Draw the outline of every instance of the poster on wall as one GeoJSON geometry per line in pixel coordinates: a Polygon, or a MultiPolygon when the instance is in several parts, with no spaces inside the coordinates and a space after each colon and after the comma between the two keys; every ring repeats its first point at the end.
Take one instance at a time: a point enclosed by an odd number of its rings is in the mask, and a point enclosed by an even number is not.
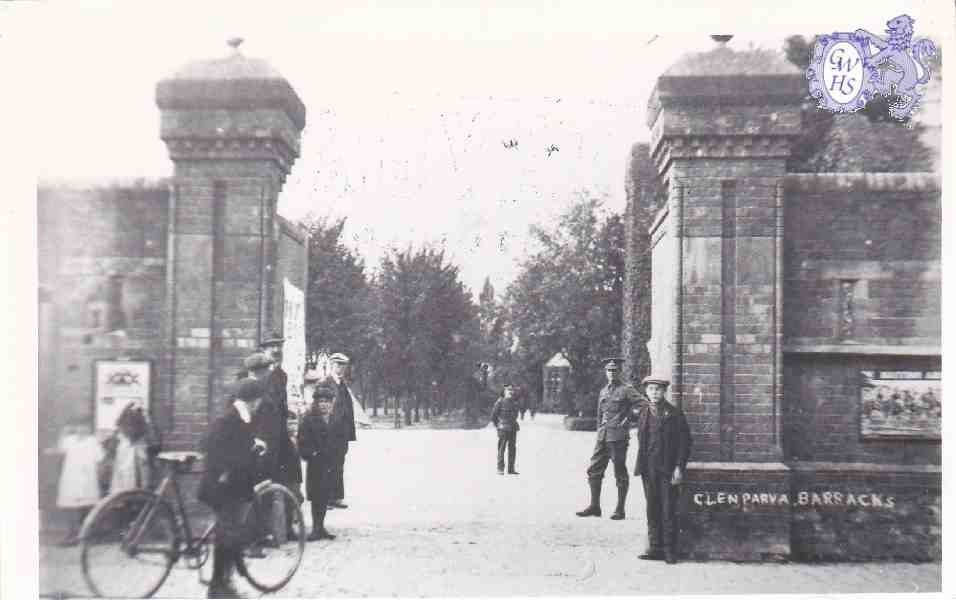
{"type": "Polygon", "coordinates": [[[115,360],[96,360],[94,364],[94,424],[97,432],[106,432],[115,429],[116,421],[125,407],[132,403],[140,405],[147,414],[150,408],[151,369],[149,361],[115,360]]]}
{"type": "Polygon", "coordinates": [[[306,359],[305,324],[305,297],[303,291],[284,278],[283,334],[284,338],[282,365],[288,376],[287,393],[290,407],[296,407],[301,403],[306,359]]]}
{"type": "Polygon", "coordinates": [[[861,438],[914,438],[934,440],[941,440],[941,371],[904,371],[872,370],[862,372],[860,419],[861,438]]]}

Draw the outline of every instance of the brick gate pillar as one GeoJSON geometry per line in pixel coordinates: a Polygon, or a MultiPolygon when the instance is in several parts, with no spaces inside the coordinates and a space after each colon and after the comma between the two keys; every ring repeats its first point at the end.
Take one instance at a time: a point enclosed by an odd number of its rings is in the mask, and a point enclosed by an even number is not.
{"type": "Polygon", "coordinates": [[[237,49],[242,40],[231,40],[232,51],[228,57],[190,63],[157,84],[156,100],[161,112],[161,134],[175,167],[170,205],[167,330],[172,378],[171,388],[173,427],[170,446],[196,450],[210,418],[220,410],[222,384],[234,378],[244,358],[255,349],[262,336],[276,325],[271,322],[275,295],[276,204],[279,191],[300,149],[300,135],[305,123],[305,107],[289,83],[265,61],[244,56],[237,49]]]}
{"type": "Polygon", "coordinates": [[[654,240],[653,283],[668,290],[654,289],[653,341],[660,351],[652,351],[655,371],[672,374],[671,398],[688,416],[694,440],[691,464],[682,496],[681,554],[699,557],[751,559],[790,555],[789,471],[781,461],[781,283],[782,231],[781,186],[791,142],[800,131],[800,103],[807,90],[803,73],[775,53],[763,51],[735,52],[721,42],[712,51],[685,56],[659,78],[649,101],[650,152],[669,197],[651,232],[654,240]],[[658,243],[664,235],[671,243],[658,243]]]}

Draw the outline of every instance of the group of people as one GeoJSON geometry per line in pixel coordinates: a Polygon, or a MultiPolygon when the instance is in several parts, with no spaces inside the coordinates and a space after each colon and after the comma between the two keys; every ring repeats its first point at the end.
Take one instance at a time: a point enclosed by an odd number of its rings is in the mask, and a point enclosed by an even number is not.
{"type": "Polygon", "coordinates": [[[63,458],[57,490],[57,507],[70,515],[69,532],[60,543],[65,546],[76,545],[83,520],[95,504],[107,494],[149,486],[152,480],[154,458],[161,446],[160,434],[148,418],[139,400],[127,403],[118,417],[110,434],[97,436],[87,418],[75,419],[64,427],[56,449],[63,458]]]}
{"type": "MultiPolygon", "coordinates": [[[[197,497],[214,510],[217,517],[216,543],[213,554],[213,571],[208,591],[209,598],[233,598],[238,596],[231,579],[241,545],[239,520],[243,505],[251,499],[256,485],[267,479],[283,484],[296,494],[300,502],[309,499],[313,528],[307,539],[311,541],[336,539],[324,526],[328,507],[344,508],[344,464],[349,442],[356,440],[352,397],[346,381],[350,359],[340,352],[331,356],[332,376],[314,389],[312,405],[300,419],[294,442],[288,427],[287,375],[281,368],[282,337],[275,335],[260,344],[260,351],[246,358],[236,380],[224,393],[225,411],[212,423],[205,442],[206,462],[197,497]],[[301,465],[304,460],[306,465],[304,498],[301,492],[303,480],[301,465]]],[[[290,538],[298,536],[287,517],[290,538]]]]}
{"type": "MultiPolygon", "coordinates": [[[[607,383],[598,394],[596,443],[587,469],[590,497],[589,505],[575,514],[580,517],[600,517],[602,513],[600,500],[603,478],[608,465],[612,462],[617,486],[617,505],[610,518],[614,520],[625,520],[625,508],[629,485],[629,476],[626,460],[632,425],[636,428],[638,447],[634,476],[641,476],[645,495],[648,535],[647,550],[639,556],[645,560],[663,560],[670,564],[676,563],[676,528],[677,501],[691,447],[690,429],[685,414],[665,398],[670,382],[664,377],[650,376],[643,379],[644,399],[633,386],[622,382],[620,374],[623,358],[613,357],[604,360],[607,383]]],[[[497,456],[497,473],[505,474],[505,453],[507,449],[507,473],[517,475],[515,467],[518,421],[521,410],[510,382],[503,386],[502,396],[493,405],[491,421],[498,433],[497,456]]]]}

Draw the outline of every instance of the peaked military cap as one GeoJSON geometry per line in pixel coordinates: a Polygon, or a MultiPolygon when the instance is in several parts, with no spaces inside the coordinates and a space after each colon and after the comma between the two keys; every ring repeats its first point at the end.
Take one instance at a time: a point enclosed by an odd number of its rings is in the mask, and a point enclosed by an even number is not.
{"type": "Polygon", "coordinates": [[[620,370],[621,367],[624,361],[624,359],[620,357],[608,357],[602,360],[605,370],[620,370]]]}

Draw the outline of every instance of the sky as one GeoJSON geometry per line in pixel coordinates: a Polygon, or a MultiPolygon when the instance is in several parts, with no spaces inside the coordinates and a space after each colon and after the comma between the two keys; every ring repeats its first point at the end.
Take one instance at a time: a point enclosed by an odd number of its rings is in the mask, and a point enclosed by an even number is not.
{"type": "MultiPolygon", "coordinates": [[[[604,197],[608,211],[623,211],[625,166],[632,143],[648,140],[644,108],[657,76],[684,53],[714,47],[708,33],[735,33],[731,48],[780,48],[786,35],[866,28],[881,33],[885,20],[897,14],[893,3],[868,2],[865,15],[847,5],[833,5],[823,15],[804,2],[797,6],[710,7],[707,3],[675,3],[449,2],[440,4],[335,2],[283,4],[280,10],[267,3],[79,3],[35,4],[20,14],[26,27],[7,30],[0,40],[14,56],[29,57],[31,132],[42,142],[36,173],[41,177],[86,178],[171,175],[173,166],[158,135],[159,113],[154,101],[155,83],[189,61],[226,55],[226,38],[241,35],[243,54],[266,59],[289,80],[308,108],[301,153],[280,195],[279,212],[293,221],[309,215],[347,218],[346,243],[374,266],[387,248],[434,244],[445,248],[450,259],[461,267],[463,280],[477,294],[486,275],[502,293],[532,249],[527,229],[533,224],[550,224],[579,193],[604,197]]],[[[917,35],[944,30],[943,20],[918,1],[907,9],[917,20],[917,35]]]]}

